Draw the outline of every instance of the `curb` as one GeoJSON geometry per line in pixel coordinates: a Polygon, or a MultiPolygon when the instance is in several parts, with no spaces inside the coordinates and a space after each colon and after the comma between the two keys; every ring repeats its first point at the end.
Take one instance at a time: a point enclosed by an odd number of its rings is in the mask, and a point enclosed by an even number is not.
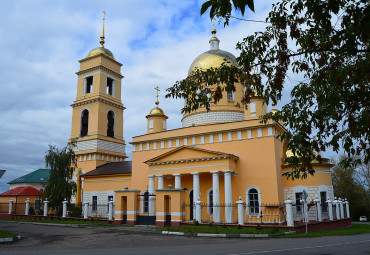
{"type": "Polygon", "coordinates": [[[176,232],[166,231],[162,231],[161,234],[164,235],[175,235],[180,236],[199,237],[207,237],[226,238],[270,238],[287,235],[295,234],[297,232],[295,231],[291,231],[278,234],[218,234],[198,233],[192,233],[176,232]]]}
{"type": "Polygon", "coordinates": [[[19,235],[15,237],[5,238],[0,238],[0,243],[8,243],[17,241],[21,239],[21,236],[19,235]]]}

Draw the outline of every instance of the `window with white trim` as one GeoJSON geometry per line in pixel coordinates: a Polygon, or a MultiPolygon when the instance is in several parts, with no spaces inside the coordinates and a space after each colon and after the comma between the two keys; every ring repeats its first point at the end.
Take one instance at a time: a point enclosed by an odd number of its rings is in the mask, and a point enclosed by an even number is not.
{"type": "Polygon", "coordinates": [[[149,122],[149,131],[152,131],[153,129],[154,120],[152,119],[150,119],[149,122]]]}
{"type": "Polygon", "coordinates": [[[256,103],[255,102],[251,102],[249,106],[250,110],[250,116],[256,116],[256,103]]]}
{"type": "Polygon", "coordinates": [[[248,191],[249,205],[249,215],[259,215],[260,211],[259,196],[259,192],[254,188],[253,188],[248,191]]]}
{"type": "Polygon", "coordinates": [[[227,93],[227,100],[230,101],[234,101],[234,92],[232,91],[228,92],[227,93]]]}

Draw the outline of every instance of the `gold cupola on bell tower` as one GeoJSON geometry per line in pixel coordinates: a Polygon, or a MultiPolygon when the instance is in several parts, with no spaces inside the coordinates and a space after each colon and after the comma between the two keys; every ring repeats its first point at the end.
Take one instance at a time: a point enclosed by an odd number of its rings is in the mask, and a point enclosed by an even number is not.
{"type": "Polygon", "coordinates": [[[77,94],[76,99],[71,105],[73,109],[72,118],[71,139],[77,140],[77,146],[74,151],[77,157],[77,167],[85,173],[95,169],[99,166],[106,163],[123,161],[126,157],[125,148],[125,141],[123,135],[123,112],[125,108],[122,103],[121,98],[121,81],[123,77],[121,73],[121,68],[122,64],[116,61],[111,51],[105,48],[104,22],[106,13],[103,10],[103,24],[100,39],[100,46],[90,51],[84,59],[80,60],[80,68],[77,74],[78,78],[77,83],[77,94]]]}
{"type": "Polygon", "coordinates": [[[154,88],[157,92],[155,104],[157,105],[150,111],[149,115],[146,116],[147,120],[147,133],[152,133],[166,131],[167,129],[167,125],[166,121],[168,118],[164,113],[162,109],[158,107],[159,103],[158,98],[158,94],[159,90],[158,86],[154,88]]]}

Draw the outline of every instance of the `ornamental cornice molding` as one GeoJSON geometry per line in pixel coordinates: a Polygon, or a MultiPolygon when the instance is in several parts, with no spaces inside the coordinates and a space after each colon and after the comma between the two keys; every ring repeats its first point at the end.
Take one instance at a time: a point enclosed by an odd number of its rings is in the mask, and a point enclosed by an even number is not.
{"type": "Polygon", "coordinates": [[[175,164],[184,163],[188,163],[204,161],[220,160],[229,158],[237,162],[238,158],[230,155],[226,155],[224,156],[212,157],[202,158],[184,159],[175,160],[171,161],[157,162],[152,162],[148,163],[149,166],[160,165],[175,164]]]}
{"type": "Polygon", "coordinates": [[[122,105],[120,105],[104,99],[100,98],[94,98],[96,99],[92,99],[81,102],[71,104],[70,106],[73,107],[77,107],[85,105],[94,103],[99,102],[109,105],[122,110],[127,109],[122,105]]]}
{"type": "Polygon", "coordinates": [[[99,70],[99,69],[107,72],[111,74],[113,74],[117,76],[121,79],[125,77],[120,74],[115,72],[101,65],[98,66],[81,71],[75,73],[78,75],[79,75],[94,71],[99,70]]]}

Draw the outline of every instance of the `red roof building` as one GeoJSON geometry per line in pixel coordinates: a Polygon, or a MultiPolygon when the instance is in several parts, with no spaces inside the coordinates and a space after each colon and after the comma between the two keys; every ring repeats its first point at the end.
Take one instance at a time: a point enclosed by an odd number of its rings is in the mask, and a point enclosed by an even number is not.
{"type": "Polygon", "coordinates": [[[42,194],[42,192],[32,187],[26,186],[22,186],[24,187],[20,187],[14,188],[5,192],[1,193],[0,196],[38,196],[42,194]]]}

